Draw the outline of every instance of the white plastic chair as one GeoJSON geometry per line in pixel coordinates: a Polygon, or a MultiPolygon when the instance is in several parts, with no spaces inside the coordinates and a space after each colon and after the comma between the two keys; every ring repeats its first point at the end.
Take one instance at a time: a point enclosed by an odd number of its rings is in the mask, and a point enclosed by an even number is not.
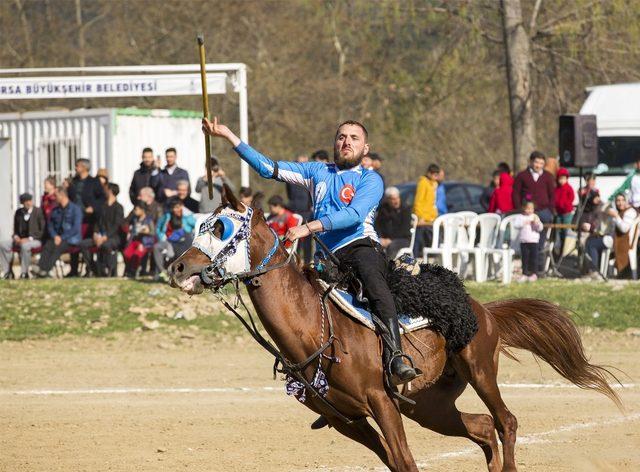
{"type": "Polygon", "coordinates": [[[475,238],[479,234],[478,243],[467,250],[470,256],[473,256],[474,266],[474,274],[476,282],[483,282],[487,280],[487,275],[489,264],[489,254],[491,250],[495,249],[497,244],[501,219],[499,215],[494,213],[487,213],[479,215],[472,222],[472,227],[469,228],[469,234],[475,238]]]}
{"type": "Polygon", "coordinates": [[[463,278],[465,278],[470,255],[473,250],[475,244],[477,225],[478,214],[472,211],[461,211],[453,214],[462,219],[463,224],[459,229],[459,233],[457,241],[458,256],[456,265],[455,266],[455,271],[463,278]]]}
{"type": "MultiPolygon", "coordinates": [[[[638,254],[638,244],[640,236],[640,216],[633,221],[633,222],[629,231],[629,239],[630,247],[628,253],[632,279],[637,281],[638,277],[638,262],[637,258],[638,254]]],[[[613,270],[615,267],[615,257],[611,259],[611,248],[605,248],[601,256],[600,265],[600,272],[606,276],[609,276],[609,269],[613,270]]]]}
{"type": "Polygon", "coordinates": [[[411,237],[409,247],[401,248],[398,252],[395,258],[397,259],[402,256],[406,254],[412,256],[414,249],[416,237],[416,231],[418,220],[417,215],[413,214],[411,216],[411,227],[410,231],[411,237]]]}
{"type": "MultiPolygon", "coordinates": [[[[517,215],[510,215],[503,218],[500,224],[496,246],[492,249],[487,249],[486,254],[492,256],[488,261],[493,267],[493,277],[497,277],[498,272],[502,269],[502,282],[506,284],[510,283],[512,279],[513,267],[513,258],[518,247],[519,235],[519,231],[515,229],[513,224],[517,215]],[[507,230],[509,230],[509,239],[505,238],[507,230]]],[[[487,278],[491,272],[487,270],[487,278]]]]}
{"type": "Polygon", "coordinates": [[[458,239],[461,233],[461,228],[464,228],[464,220],[455,214],[447,214],[437,217],[433,224],[433,237],[431,247],[423,249],[423,258],[426,263],[427,259],[431,255],[441,258],[442,266],[450,270],[454,270],[453,263],[453,255],[459,253],[457,245],[458,239]],[[442,243],[440,243],[440,234],[441,230],[443,234],[442,243]]]}

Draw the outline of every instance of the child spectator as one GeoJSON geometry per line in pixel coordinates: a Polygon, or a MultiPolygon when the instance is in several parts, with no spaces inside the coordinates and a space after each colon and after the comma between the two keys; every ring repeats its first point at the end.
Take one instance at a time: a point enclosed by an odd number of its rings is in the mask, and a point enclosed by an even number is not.
{"type": "Polygon", "coordinates": [[[537,281],[537,276],[539,251],[538,246],[540,238],[540,234],[543,230],[543,225],[539,217],[535,213],[535,207],[533,201],[525,201],[522,207],[522,213],[514,220],[514,228],[519,229],[519,235],[522,260],[522,266],[523,274],[518,282],[537,281]]]}
{"type": "MultiPolygon", "coordinates": [[[[270,214],[267,220],[267,223],[272,230],[282,239],[290,228],[298,226],[299,222],[298,221],[292,212],[285,208],[283,198],[278,195],[274,195],[267,201],[270,209],[270,214]]],[[[291,243],[290,241],[285,241],[285,247],[290,247],[291,243]]]]}
{"type": "Polygon", "coordinates": [[[490,199],[488,211],[502,215],[506,215],[514,210],[513,201],[513,185],[514,179],[509,173],[504,172],[499,175],[497,187],[494,190],[490,199]]]}
{"type": "Polygon", "coordinates": [[[139,200],[135,205],[129,227],[129,240],[123,252],[125,263],[125,276],[134,278],[142,260],[153,247],[155,239],[154,235],[155,231],[155,226],[153,217],[148,212],[149,208],[147,204],[139,200]]]}
{"type": "MultiPolygon", "coordinates": [[[[555,200],[556,222],[560,224],[570,224],[573,216],[573,202],[575,198],[575,193],[568,181],[569,173],[566,168],[559,168],[557,172],[557,184],[555,190],[555,200]]],[[[566,235],[567,230],[562,228],[557,232],[558,236],[558,249],[561,251],[566,235]]]]}

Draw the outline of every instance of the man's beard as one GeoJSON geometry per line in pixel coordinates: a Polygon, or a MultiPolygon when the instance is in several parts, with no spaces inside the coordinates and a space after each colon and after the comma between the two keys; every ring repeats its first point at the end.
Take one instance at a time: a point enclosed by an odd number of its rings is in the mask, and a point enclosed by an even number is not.
{"type": "Polygon", "coordinates": [[[353,156],[353,158],[349,158],[341,155],[339,150],[334,150],[334,161],[337,167],[342,170],[350,169],[360,164],[362,160],[364,153],[362,152],[353,156]]]}

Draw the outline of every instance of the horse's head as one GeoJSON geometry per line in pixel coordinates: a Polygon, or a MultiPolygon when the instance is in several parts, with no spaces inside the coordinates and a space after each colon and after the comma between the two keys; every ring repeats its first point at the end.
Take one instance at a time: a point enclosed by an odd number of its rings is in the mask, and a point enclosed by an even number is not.
{"type": "MultiPolygon", "coordinates": [[[[205,287],[219,288],[227,282],[230,276],[249,271],[251,267],[251,258],[250,249],[259,250],[259,248],[251,248],[250,240],[254,233],[254,226],[258,226],[262,218],[254,218],[254,210],[246,206],[237,199],[229,187],[225,183],[222,193],[222,204],[204,220],[194,238],[192,246],[168,266],[171,287],[176,287],[189,294],[201,294],[205,287]]],[[[257,228],[256,234],[266,231],[271,234],[263,222],[264,228],[257,228]]]]}

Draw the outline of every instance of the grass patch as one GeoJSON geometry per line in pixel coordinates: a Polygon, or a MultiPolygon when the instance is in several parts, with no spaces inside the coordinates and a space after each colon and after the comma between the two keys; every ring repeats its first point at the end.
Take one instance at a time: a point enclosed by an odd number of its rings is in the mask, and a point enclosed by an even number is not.
{"type": "MultiPolygon", "coordinates": [[[[144,325],[157,319],[160,331],[186,328],[213,335],[238,335],[244,333],[242,326],[211,294],[190,297],[166,285],[120,279],[66,279],[56,280],[0,281],[0,340],[18,340],[53,337],[65,334],[100,336],[143,329],[144,325]],[[183,318],[176,317],[177,312],[182,312],[183,318]]],[[[637,283],[623,284],[584,283],[577,281],[542,280],[532,284],[513,284],[505,286],[494,283],[479,284],[468,282],[467,287],[472,296],[483,302],[500,299],[528,297],[547,299],[574,311],[575,320],[580,325],[617,330],[640,326],[640,287],[637,283]]]]}

